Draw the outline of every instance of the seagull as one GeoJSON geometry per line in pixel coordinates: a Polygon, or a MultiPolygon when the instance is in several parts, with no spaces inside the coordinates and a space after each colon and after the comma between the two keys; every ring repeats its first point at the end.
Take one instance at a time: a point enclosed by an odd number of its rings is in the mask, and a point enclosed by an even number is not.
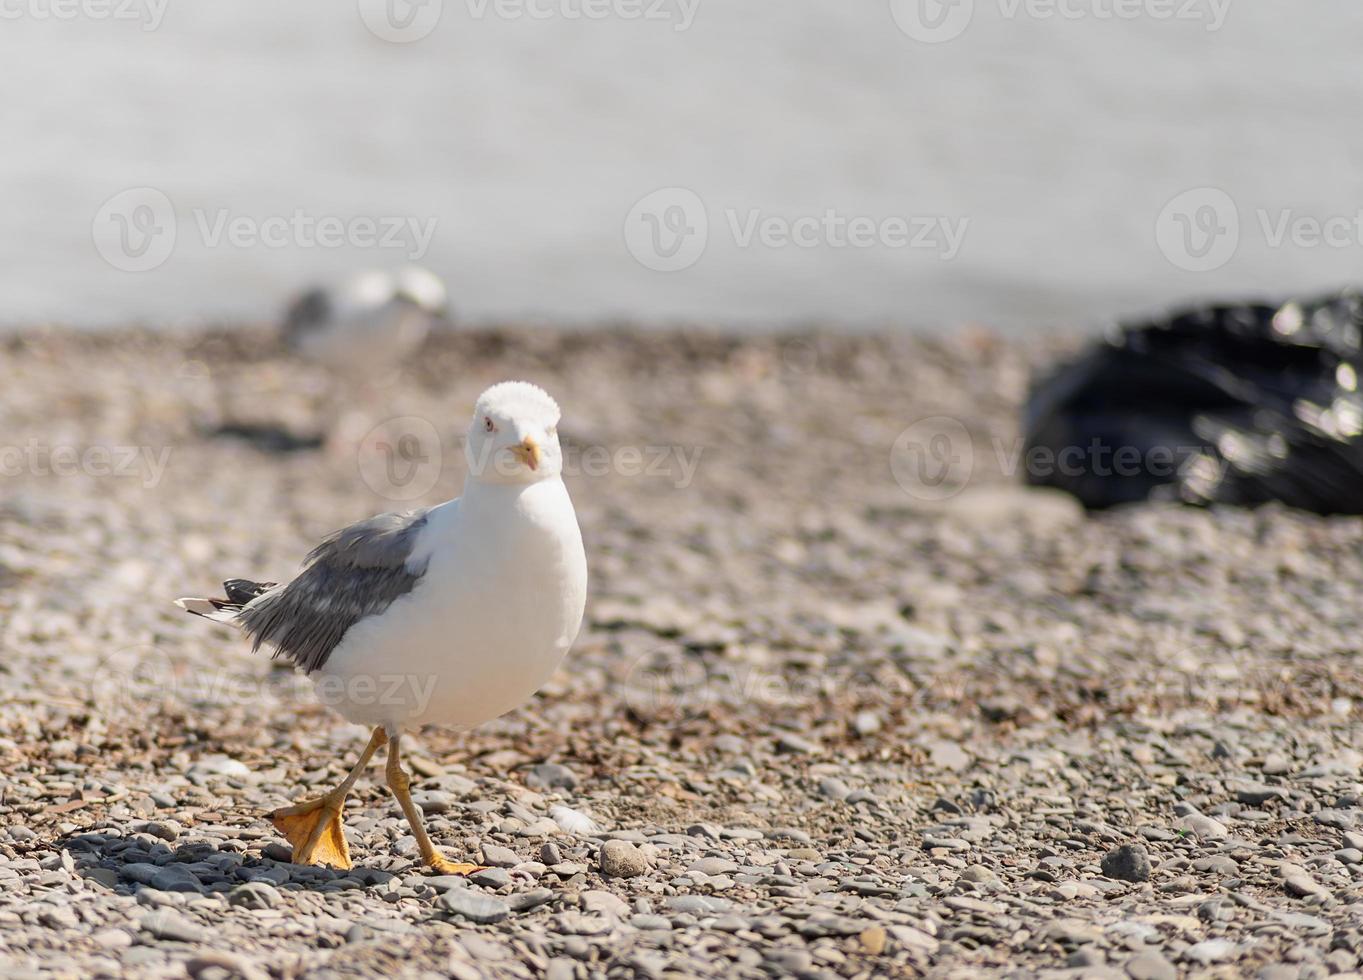
{"type": "Polygon", "coordinates": [[[373,377],[392,370],[423,343],[433,323],[447,314],[447,292],[439,277],[422,267],[410,266],[392,274],[378,270],[363,271],[337,289],[313,288],[295,299],[286,312],[280,333],[286,346],[303,356],[338,373],[356,377],[373,377]]]}
{"type": "Polygon", "coordinates": [[[523,382],[504,382],[488,388],[477,400],[464,445],[469,471],[462,496],[428,509],[380,515],[344,528],[325,538],[305,559],[300,574],[285,585],[236,579],[225,582],[223,598],[180,598],[176,604],[189,613],[240,628],[258,650],[263,644],[312,678],[319,698],[348,720],[371,728],[371,738],[347,777],[326,795],[273,811],[271,820],[292,845],[294,863],[353,867],[340,818],[345,799],[375,753],[387,743],[386,780],[412,828],[424,863],[440,874],[471,874],[480,866],[447,860],[432,845],[410,791],[399,753],[402,734],[431,723],[471,729],[524,703],[550,678],[577,637],[584,611],[588,572],[579,525],[562,476],[563,457],[557,433],[560,407],[542,388],[523,382]]]}

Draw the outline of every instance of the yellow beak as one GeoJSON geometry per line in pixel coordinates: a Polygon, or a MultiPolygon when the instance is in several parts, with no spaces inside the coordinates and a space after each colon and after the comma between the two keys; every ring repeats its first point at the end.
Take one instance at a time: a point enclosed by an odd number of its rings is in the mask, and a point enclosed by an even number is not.
{"type": "Polygon", "coordinates": [[[514,454],[532,470],[537,470],[541,456],[541,450],[537,443],[530,437],[526,437],[520,444],[510,447],[510,451],[514,454]]]}

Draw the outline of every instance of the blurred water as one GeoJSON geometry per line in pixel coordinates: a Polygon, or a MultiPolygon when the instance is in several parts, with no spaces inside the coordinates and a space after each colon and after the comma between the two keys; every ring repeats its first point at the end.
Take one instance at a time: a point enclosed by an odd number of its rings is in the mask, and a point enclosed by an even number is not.
{"type": "MultiPolygon", "coordinates": [[[[948,43],[925,44],[905,34],[916,0],[699,0],[688,26],[678,0],[530,0],[546,17],[512,17],[514,0],[445,0],[434,30],[414,43],[389,43],[364,26],[370,0],[249,0],[197,5],[158,0],[78,0],[74,18],[53,15],[55,0],[0,0],[0,58],[8,85],[0,166],[0,324],[52,319],[99,326],[136,319],[161,324],[270,315],[294,287],[368,265],[400,266],[411,248],[311,247],[289,228],[276,245],[212,238],[215,222],[327,218],[411,221],[434,232],[424,263],[449,278],[457,311],[472,320],[528,315],[561,321],[682,319],[753,326],[818,321],[860,326],[1085,324],[1194,295],[1315,288],[1360,279],[1363,231],[1335,234],[1335,244],[1274,243],[1277,217],[1354,218],[1363,206],[1363,130],[1355,118],[1363,81],[1356,64],[1363,8],[1346,0],[1292,6],[1230,0],[1219,30],[1209,30],[1212,0],[1148,0],[1136,20],[1107,16],[1121,0],[1061,0],[1072,16],[1033,17],[1014,0],[976,0],[967,29],[948,43]],[[151,187],[173,206],[174,246],[155,269],[127,272],[101,257],[92,230],[105,202],[129,188],[151,187]],[[1175,195],[1202,186],[1224,190],[1240,217],[1239,249],[1214,270],[1188,271],[1200,258],[1162,253],[1155,223],[1175,195]],[[654,272],[627,249],[626,219],[640,199],[671,186],[694,193],[636,217],[632,239],[696,229],[695,200],[710,224],[705,250],[683,271],[654,272]],[[814,247],[739,242],[748,223],[829,213],[873,225],[869,247],[837,246],[841,233],[805,224],[814,247]],[[929,248],[898,244],[883,223],[899,219],[929,248]],[[944,258],[941,232],[964,232],[954,257],[944,258]],[[668,16],[638,21],[621,16],[642,4],[668,16]],[[572,18],[596,2],[605,19],[572,18]],[[93,17],[107,6],[137,19],[93,17]]],[[[1215,231],[1219,213],[1197,197],[1177,229],[1215,231]]],[[[104,239],[155,214],[135,207],[121,217],[102,213],[104,239]]]]}

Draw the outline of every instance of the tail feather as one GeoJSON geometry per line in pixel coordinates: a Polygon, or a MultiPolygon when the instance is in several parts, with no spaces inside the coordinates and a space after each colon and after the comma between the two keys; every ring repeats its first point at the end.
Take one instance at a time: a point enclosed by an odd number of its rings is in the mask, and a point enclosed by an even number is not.
{"type": "Polygon", "coordinates": [[[236,618],[245,605],[268,590],[275,587],[276,583],[258,583],[243,579],[232,579],[223,583],[227,598],[211,598],[183,597],[175,600],[175,604],[187,612],[213,621],[236,626],[236,618]]]}

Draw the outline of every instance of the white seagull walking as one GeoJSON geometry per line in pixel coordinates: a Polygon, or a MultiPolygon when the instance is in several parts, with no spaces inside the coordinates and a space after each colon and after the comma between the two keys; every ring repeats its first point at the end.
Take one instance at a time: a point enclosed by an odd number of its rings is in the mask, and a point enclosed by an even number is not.
{"type": "Polygon", "coordinates": [[[372,727],[371,739],[347,778],[329,794],[272,812],[273,823],[292,843],[294,863],[352,867],[340,817],[344,799],[375,752],[387,742],[387,781],[412,828],[424,862],[441,873],[468,874],[478,866],[451,862],[437,852],[426,833],[400,761],[401,733],[432,723],[472,728],[521,705],[548,680],[578,635],[584,611],[587,571],[580,529],[562,477],[562,453],[557,434],[560,408],[544,390],[523,382],[507,382],[491,387],[479,397],[464,445],[470,470],[463,496],[430,509],[375,517],[334,532],[309,554],[299,575],[284,585],[235,579],[224,583],[225,598],[176,600],[188,612],[241,628],[258,648],[264,644],[315,679],[320,697],[350,721],[372,727]]]}

